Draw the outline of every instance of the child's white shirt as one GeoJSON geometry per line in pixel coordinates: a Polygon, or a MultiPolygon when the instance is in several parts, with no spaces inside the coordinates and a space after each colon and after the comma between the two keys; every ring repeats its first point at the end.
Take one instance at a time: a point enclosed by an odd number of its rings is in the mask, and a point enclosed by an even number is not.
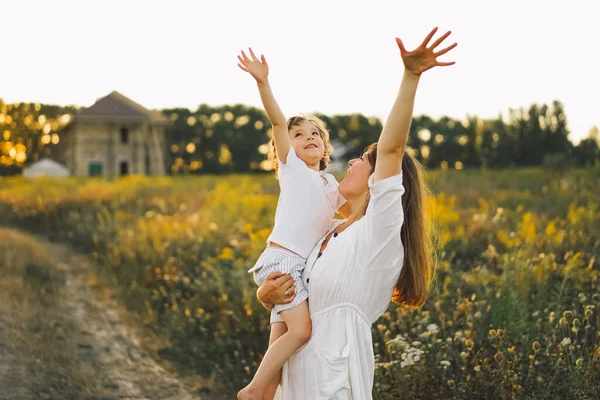
{"type": "Polygon", "coordinates": [[[274,228],[267,240],[267,246],[273,241],[306,259],[319,239],[325,234],[331,225],[335,213],[346,201],[338,191],[338,182],[332,174],[318,172],[310,168],[298,157],[291,145],[285,165],[278,158],[279,168],[279,175],[280,193],[275,216],[274,228]],[[327,181],[325,185],[323,178],[327,181]]]}

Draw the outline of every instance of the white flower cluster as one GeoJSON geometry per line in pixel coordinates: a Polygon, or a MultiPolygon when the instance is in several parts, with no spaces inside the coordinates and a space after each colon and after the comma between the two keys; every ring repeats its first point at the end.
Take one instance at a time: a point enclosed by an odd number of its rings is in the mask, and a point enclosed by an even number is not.
{"type": "Polygon", "coordinates": [[[503,208],[499,207],[500,208],[497,208],[496,212],[492,219],[492,222],[497,223],[495,222],[499,222],[503,215],[503,208]]]}
{"type": "Polygon", "coordinates": [[[437,324],[433,323],[432,323],[428,325],[425,332],[423,332],[418,336],[423,337],[428,337],[434,335],[436,335],[439,331],[439,327],[437,324]]]}
{"type": "Polygon", "coordinates": [[[397,335],[397,337],[387,342],[386,344],[390,353],[393,351],[402,351],[409,345],[405,338],[401,335],[397,335]]]}
{"type": "MultiPolygon", "coordinates": [[[[420,360],[421,355],[424,354],[424,351],[414,347],[410,346],[402,353],[401,358],[402,358],[401,365],[402,368],[413,365],[420,360]]],[[[414,344],[419,342],[413,342],[414,344]]]]}

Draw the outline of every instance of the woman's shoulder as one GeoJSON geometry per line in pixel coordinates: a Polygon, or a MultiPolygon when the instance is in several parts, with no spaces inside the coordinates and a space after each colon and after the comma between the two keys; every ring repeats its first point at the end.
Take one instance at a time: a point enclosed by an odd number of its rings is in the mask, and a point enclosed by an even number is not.
{"type": "Polygon", "coordinates": [[[371,174],[368,180],[368,185],[371,191],[384,191],[392,189],[403,188],[403,171],[401,170],[398,174],[383,178],[379,179],[375,182],[375,173],[371,174]]]}

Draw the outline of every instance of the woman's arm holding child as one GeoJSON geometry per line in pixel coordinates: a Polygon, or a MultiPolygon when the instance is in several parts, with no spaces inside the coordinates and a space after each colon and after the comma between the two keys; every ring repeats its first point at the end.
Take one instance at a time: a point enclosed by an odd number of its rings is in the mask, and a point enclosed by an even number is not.
{"type": "Polygon", "coordinates": [[[272,125],[276,148],[279,159],[285,164],[287,159],[287,155],[291,146],[286,119],[274,97],[268,78],[269,67],[263,54],[260,60],[256,57],[252,49],[250,47],[250,59],[242,50],[242,55],[238,57],[239,61],[238,66],[243,70],[251,74],[256,81],[264,108],[268,118],[272,125]]]}

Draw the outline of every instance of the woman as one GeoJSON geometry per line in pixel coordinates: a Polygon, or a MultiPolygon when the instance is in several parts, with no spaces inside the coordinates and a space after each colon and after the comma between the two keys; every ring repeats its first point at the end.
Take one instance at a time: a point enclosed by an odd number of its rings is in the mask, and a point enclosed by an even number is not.
{"type": "MultiPolygon", "coordinates": [[[[286,400],[345,399],[371,399],[374,375],[374,358],[371,333],[371,326],[387,309],[390,299],[414,308],[423,306],[433,272],[432,255],[433,251],[424,218],[424,187],[419,165],[412,157],[405,153],[416,91],[421,74],[432,67],[452,65],[454,62],[438,62],[437,58],[455,47],[456,43],[438,51],[435,50],[451,32],[446,33],[427,48],[436,31],[436,27],[427,36],[421,45],[413,51],[407,51],[400,39],[396,39],[405,68],[403,79],[395,102],[386,122],[377,144],[371,145],[360,158],[351,160],[347,175],[339,186],[339,191],[348,202],[351,211],[348,220],[334,221],[329,232],[319,241],[309,257],[302,278],[309,292],[309,304],[313,330],[310,341],[290,358],[283,369],[281,387],[276,397],[286,400]]],[[[274,272],[258,290],[257,294],[261,302],[268,308],[291,301],[294,297],[293,284],[288,277],[274,272]]]]}

